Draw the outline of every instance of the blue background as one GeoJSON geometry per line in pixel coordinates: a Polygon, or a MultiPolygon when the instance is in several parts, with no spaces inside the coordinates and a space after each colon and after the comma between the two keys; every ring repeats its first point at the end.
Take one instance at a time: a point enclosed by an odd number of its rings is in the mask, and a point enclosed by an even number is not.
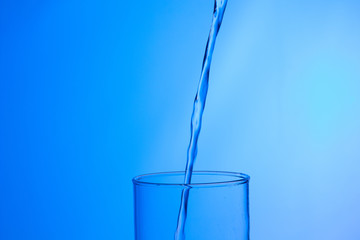
{"type": "MultiPolygon", "coordinates": [[[[32,1],[0,0],[0,239],[133,239],[132,177],[141,173],[184,169],[191,113],[212,12],[213,2],[203,0],[167,1],[93,1],[66,0],[60,1],[36,0],[32,1]]],[[[351,240],[360,239],[360,159],[360,2],[353,0],[275,0],[229,0],[215,50],[210,77],[210,85],[195,169],[240,171],[251,175],[250,196],[251,206],[251,238],[257,240],[265,239],[288,240],[344,239],[351,240]]]]}

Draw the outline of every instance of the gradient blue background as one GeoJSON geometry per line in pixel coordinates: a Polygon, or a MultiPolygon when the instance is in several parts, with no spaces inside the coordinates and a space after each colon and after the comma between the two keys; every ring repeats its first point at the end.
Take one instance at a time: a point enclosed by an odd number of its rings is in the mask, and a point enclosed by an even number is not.
{"type": "MultiPolygon", "coordinates": [[[[133,239],[132,177],[143,173],[184,169],[191,111],[210,23],[213,2],[203,0],[167,1],[93,1],[66,0],[60,1],[33,0],[29,1],[0,0],[0,239],[133,239]]],[[[302,239],[360,240],[360,145],[360,2],[353,0],[230,0],[215,50],[210,78],[210,86],[195,169],[240,171],[250,175],[251,238],[255,240],[298,240],[302,239]]]]}

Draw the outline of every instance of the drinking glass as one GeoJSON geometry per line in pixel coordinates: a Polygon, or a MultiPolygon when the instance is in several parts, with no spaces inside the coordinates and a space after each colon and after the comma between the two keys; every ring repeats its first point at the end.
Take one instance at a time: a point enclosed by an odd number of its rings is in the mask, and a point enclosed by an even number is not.
{"type": "Polygon", "coordinates": [[[232,172],[208,171],[193,171],[191,184],[183,184],[184,180],[184,172],[170,172],[149,174],[138,176],[133,179],[134,191],[135,223],[135,240],[174,240],[182,194],[183,190],[189,189],[189,193],[187,209],[187,216],[184,229],[185,240],[249,240],[249,176],[245,174],[232,172]]]}

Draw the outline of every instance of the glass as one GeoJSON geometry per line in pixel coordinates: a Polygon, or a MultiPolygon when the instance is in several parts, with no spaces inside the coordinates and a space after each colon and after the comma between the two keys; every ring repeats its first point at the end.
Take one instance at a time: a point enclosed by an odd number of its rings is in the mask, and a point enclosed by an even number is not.
{"type": "Polygon", "coordinates": [[[187,219],[185,225],[185,240],[249,240],[249,196],[248,198],[249,176],[245,174],[232,172],[206,171],[193,171],[192,183],[187,185],[183,184],[184,180],[184,172],[173,172],[149,174],[138,176],[133,179],[134,189],[135,225],[135,240],[174,240],[181,199],[181,194],[184,189],[190,188],[187,212],[187,219]]]}

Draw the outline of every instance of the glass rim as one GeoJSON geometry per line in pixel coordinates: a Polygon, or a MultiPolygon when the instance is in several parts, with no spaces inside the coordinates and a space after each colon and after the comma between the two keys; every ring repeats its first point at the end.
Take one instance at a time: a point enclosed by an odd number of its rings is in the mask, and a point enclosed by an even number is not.
{"type": "Polygon", "coordinates": [[[160,187],[158,186],[187,187],[191,188],[214,187],[223,186],[238,185],[245,184],[249,182],[250,176],[246,174],[237,172],[223,171],[193,171],[193,175],[212,175],[227,176],[231,176],[235,178],[233,180],[223,181],[216,181],[212,182],[212,181],[207,182],[195,183],[186,184],[184,183],[171,183],[151,181],[143,181],[148,177],[159,176],[174,175],[185,174],[185,171],[170,171],[166,172],[161,172],[145,174],[139,175],[133,178],[132,181],[134,185],[155,186],[160,187]]]}

